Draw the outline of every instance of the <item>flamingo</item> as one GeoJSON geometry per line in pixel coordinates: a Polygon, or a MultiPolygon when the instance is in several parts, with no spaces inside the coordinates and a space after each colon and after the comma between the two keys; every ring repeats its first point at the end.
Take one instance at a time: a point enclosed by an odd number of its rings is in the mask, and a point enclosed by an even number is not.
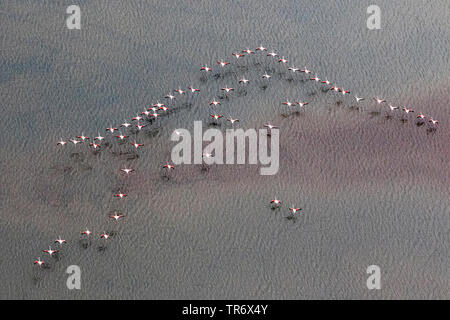
{"type": "Polygon", "coordinates": [[[289,106],[289,107],[294,105],[294,103],[293,103],[288,100],[285,101],[281,104],[285,105],[289,106]]]}
{"type": "Polygon", "coordinates": [[[69,141],[73,143],[74,145],[78,145],[76,144],[81,143],[81,141],[74,139],[70,139],[69,141]]]}
{"type": "Polygon", "coordinates": [[[87,229],[86,230],[82,232],[82,236],[83,235],[89,236],[93,233],[87,229]]]}
{"type": "Polygon", "coordinates": [[[295,102],[301,107],[305,106],[310,103],[306,102],[303,102],[299,101],[300,102],[295,102]]]}
{"type": "Polygon", "coordinates": [[[39,258],[41,257],[37,258],[34,262],[35,266],[36,264],[40,267],[43,267],[41,266],[45,264],[46,263],[39,258]]]}
{"type": "Polygon", "coordinates": [[[434,125],[436,125],[440,122],[439,121],[432,118],[430,118],[429,122],[433,124],[434,125]]]}
{"type": "Polygon", "coordinates": [[[288,209],[294,214],[297,212],[302,210],[302,208],[295,208],[293,207],[288,209]]]}
{"type": "Polygon", "coordinates": [[[234,124],[235,122],[239,122],[239,119],[234,119],[230,117],[226,119],[228,120],[227,121],[231,122],[231,124],[234,124]]]}
{"type": "Polygon", "coordinates": [[[331,87],[331,91],[338,92],[341,90],[340,88],[335,85],[331,87]]]}
{"type": "Polygon", "coordinates": [[[354,96],[354,97],[357,103],[358,102],[365,100],[364,99],[364,98],[356,96],[354,96]]]}
{"type": "Polygon", "coordinates": [[[400,107],[396,106],[389,105],[390,110],[393,111],[399,109],[399,108],[400,107]]]}
{"type": "Polygon", "coordinates": [[[121,170],[121,171],[128,175],[129,174],[132,172],[136,171],[135,170],[130,168],[123,168],[119,170],[121,170]]]}
{"type": "Polygon", "coordinates": [[[228,65],[230,63],[222,60],[217,61],[217,63],[222,67],[224,67],[228,65]]]}
{"type": "Polygon", "coordinates": [[[137,150],[138,148],[143,146],[143,144],[139,144],[139,143],[134,142],[132,143],[131,143],[137,150]]]}
{"type": "Polygon", "coordinates": [[[309,70],[305,67],[304,69],[300,70],[302,73],[309,74],[313,71],[309,70]]]}
{"type": "Polygon", "coordinates": [[[386,101],[386,100],[378,98],[378,97],[373,98],[376,100],[378,104],[385,103],[386,101]]]}
{"type": "Polygon", "coordinates": [[[212,68],[211,68],[207,66],[202,66],[201,69],[201,71],[209,72],[212,71],[212,68]]]}
{"type": "Polygon", "coordinates": [[[281,201],[275,198],[276,199],[273,199],[269,202],[273,205],[277,205],[277,206],[281,204],[281,201]]]}
{"type": "Polygon", "coordinates": [[[174,169],[175,167],[174,166],[167,163],[168,164],[163,165],[163,168],[170,170],[170,169],[174,169]]]}
{"type": "Polygon", "coordinates": [[[100,236],[100,238],[102,238],[106,240],[107,239],[111,236],[105,232],[103,232],[100,236]]]}
{"type": "Polygon", "coordinates": [[[100,144],[92,143],[90,143],[90,146],[95,149],[100,148],[100,144]]]}
{"type": "Polygon", "coordinates": [[[114,136],[117,138],[121,140],[123,140],[129,136],[125,135],[124,135],[120,133],[121,134],[114,136]]]}
{"type": "Polygon", "coordinates": [[[83,141],[90,139],[87,137],[83,135],[85,134],[82,134],[76,138],[83,140],[81,141],[85,142],[83,141]]]}
{"type": "Polygon", "coordinates": [[[235,90],[233,88],[229,88],[228,86],[225,87],[220,90],[226,91],[228,93],[233,90],[235,90]]]}
{"type": "Polygon", "coordinates": [[[57,250],[50,249],[52,248],[50,246],[49,249],[44,250],[42,251],[48,254],[51,256],[55,253],[59,251],[57,250]]]}
{"type": "Polygon", "coordinates": [[[61,138],[57,143],[57,145],[59,145],[64,146],[67,142],[62,140],[61,138]]]}
{"type": "Polygon", "coordinates": [[[121,198],[122,199],[128,196],[126,195],[128,194],[125,194],[120,192],[116,194],[114,194],[114,197],[121,198]]]}
{"type": "Polygon", "coordinates": [[[66,243],[68,242],[60,237],[57,237],[59,238],[55,240],[55,243],[59,243],[61,246],[66,243]]]}
{"type": "Polygon", "coordinates": [[[123,218],[125,216],[119,213],[114,213],[116,214],[113,214],[109,216],[110,218],[116,220],[114,221],[118,221],[118,220],[123,218]]]}
{"type": "Polygon", "coordinates": [[[405,107],[404,107],[401,109],[407,113],[415,112],[411,109],[409,109],[405,107]]]}
{"type": "Polygon", "coordinates": [[[104,140],[104,137],[99,134],[95,137],[94,136],[94,141],[98,141],[96,140],[100,141],[104,140]]]}
{"type": "Polygon", "coordinates": [[[216,120],[216,121],[221,118],[223,117],[223,115],[217,114],[211,114],[210,116],[216,120]]]}
{"type": "Polygon", "coordinates": [[[243,78],[239,80],[239,83],[244,84],[246,84],[250,81],[247,79],[243,78]]]}
{"type": "Polygon", "coordinates": [[[214,99],[212,99],[214,100],[210,102],[210,105],[220,105],[221,104],[220,101],[218,101],[214,99]]]}

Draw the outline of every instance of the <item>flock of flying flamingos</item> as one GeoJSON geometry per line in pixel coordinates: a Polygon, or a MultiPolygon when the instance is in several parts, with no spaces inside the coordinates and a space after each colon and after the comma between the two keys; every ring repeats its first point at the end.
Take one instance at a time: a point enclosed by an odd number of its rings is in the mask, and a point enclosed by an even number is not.
{"type": "MultiPolygon", "coordinates": [[[[146,125],[144,121],[150,122],[164,114],[157,111],[166,112],[170,109],[163,103],[157,102],[139,115],[134,116],[130,123],[126,121],[119,126],[122,128],[127,128],[132,127],[133,121],[138,131],[142,130],[146,125]]],[[[292,66],[287,69],[293,73],[300,72],[305,74],[310,80],[325,86],[326,91],[330,91],[337,94],[347,95],[351,92],[342,88],[326,79],[321,79],[316,75],[310,78],[307,76],[313,73],[305,67],[303,69],[292,66]]],[[[258,53],[262,54],[266,52],[267,56],[278,60],[281,65],[286,65],[289,61],[283,57],[280,58],[274,51],[268,52],[267,48],[260,46],[254,50],[246,49],[240,53],[234,52],[231,54],[238,59],[258,53]]],[[[87,142],[90,138],[81,133],[81,135],[67,141],[61,139],[57,143],[58,146],[64,146],[69,142],[75,145],[87,142]]],[[[439,121],[420,113],[416,117],[419,125],[424,125],[427,118],[431,127],[428,129],[435,130],[439,121]]],[[[125,142],[129,136],[121,133],[117,127],[111,126],[105,130],[120,141],[125,142]]],[[[101,142],[106,138],[100,135],[93,138],[89,145],[92,148],[97,152],[102,148],[101,142]]],[[[394,112],[402,110],[406,115],[415,111],[404,106],[394,106],[389,104],[390,111],[394,112]]],[[[305,101],[297,101],[293,102],[286,100],[281,103],[289,107],[294,107],[297,105],[302,108],[309,104],[305,101]]],[[[124,214],[116,212],[108,216],[114,221],[118,222],[124,218],[124,214]]],[[[50,247],[42,251],[52,257],[56,257],[59,250],[50,247]]],[[[275,198],[270,201],[271,209],[279,209],[281,205],[281,200],[275,198]]],[[[302,211],[302,208],[290,207],[291,216],[286,218],[296,220],[296,213],[302,211]]],[[[80,233],[84,238],[88,239],[94,235],[88,228],[80,233]]],[[[33,262],[40,267],[50,266],[39,257],[33,262]]],[[[53,242],[61,247],[68,242],[64,239],[59,237],[53,242]]],[[[120,170],[123,174],[128,175],[132,174],[135,170],[131,168],[121,168],[120,170]]],[[[209,114],[216,123],[225,116],[220,114],[209,114]]],[[[217,61],[219,67],[224,68],[231,63],[224,60],[217,61]]],[[[130,144],[136,149],[143,148],[144,144],[134,141],[130,144]]],[[[99,233],[99,238],[106,240],[112,236],[106,232],[99,233]]],[[[123,199],[127,197],[127,194],[119,192],[112,195],[116,198],[123,199]]],[[[201,67],[201,72],[208,73],[212,71],[212,68],[206,65],[201,67]]],[[[193,94],[199,93],[200,89],[191,86],[187,89],[193,94]]],[[[167,163],[162,166],[164,170],[173,170],[175,166],[167,163]]],[[[231,87],[226,86],[220,89],[227,94],[235,89],[231,87]]],[[[384,99],[376,97],[374,99],[378,105],[388,102],[384,99]]],[[[245,78],[241,78],[238,82],[244,86],[251,81],[245,78]]],[[[267,128],[269,135],[271,129],[277,127],[267,122],[264,126],[267,128]]],[[[164,97],[172,102],[177,98],[170,93],[164,97]]],[[[187,92],[179,88],[173,91],[179,95],[183,95],[187,92]]],[[[270,81],[271,76],[266,71],[262,76],[263,79],[270,81]]],[[[226,120],[233,124],[240,121],[229,116],[226,120]]],[[[216,106],[222,103],[214,98],[209,104],[216,106]]],[[[354,99],[358,103],[366,99],[355,95],[354,99]]],[[[210,157],[213,155],[205,153],[204,158],[210,157]]]]}

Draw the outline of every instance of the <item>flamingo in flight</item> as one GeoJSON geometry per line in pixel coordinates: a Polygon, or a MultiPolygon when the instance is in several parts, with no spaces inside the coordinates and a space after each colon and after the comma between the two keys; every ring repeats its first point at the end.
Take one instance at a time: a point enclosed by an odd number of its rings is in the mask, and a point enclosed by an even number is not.
{"type": "Polygon", "coordinates": [[[116,194],[114,194],[114,197],[121,198],[122,199],[128,196],[126,195],[128,194],[125,194],[120,192],[116,194]]]}
{"type": "Polygon", "coordinates": [[[301,107],[308,105],[308,102],[304,102],[298,101],[300,102],[295,102],[301,107]]]}
{"type": "Polygon", "coordinates": [[[96,140],[100,141],[104,140],[104,137],[99,134],[95,137],[94,136],[94,141],[98,141],[96,140]]]}
{"type": "Polygon", "coordinates": [[[221,118],[223,117],[223,115],[217,114],[211,114],[210,116],[216,120],[216,121],[221,118]]]}
{"type": "Polygon", "coordinates": [[[281,200],[279,200],[275,198],[276,199],[273,199],[269,202],[273,205],[278,205],[276,206],[281,205],[281,200]]]}
{"type": "Polygon", "coordinates": [[[76,144],[81,143],[81,141],[74,139],[70,139],[69,141],[73,143],[74,145],[78,145],[76,144]]]}
{"type": "Polygon", "coordinates": [[[201,69],[201,71],[209,72],[212,71],[212,68],[211,68],[207,66],[202,66],[201,69]]]}
{"type": "Polygon", "coordinates": [[[378,97],[373,98],[376,100],[378,104],[385,103],[386,101],[386,100],[378,98],[378,97]]]}
{"type": "Polygon", "coordinates": [[[82,236],[83,235],[89,236],[93,233],[87,229],[86,230],[82,232],[82,236]]]}
{"type": "Polygon", "coordinates": [[[309,74],[313,71],[309,70],[305,67],[305,68],[301,70],[302,73],[309,74]]]}
{"type": "Polygon", "coordinates": [[[94,143],[95,142],[91,143],[90,142],[90,146],[95,149],[100,148],[100,144],[94,143]]]}
{"type": "Polygon", "coordinates": [[[232,55],[238,59],[242,57],[244,57],[244,55],[236,52],[233,52],[232,55]]]}
{"type": "Polygon", "coordinates": [[[288,100],[285,101],[281,103],[284,105],[290,106],[289,107],[294,105],[294,103],[293,103],[288,100]]]}
{"type": "Polygon", "coordinates": [[[229,88],[228,86],[225,87],[220,90],[226,91],[228,93],[233,90],[235,90],[233,88],[229,88]]]}
{"type": "Polygon", "coordinates": [[[217,61],[217,63],[222,67],[224,67],[228,65],[230,63],[222,60],[217,61]]]}
{"type": "Polygon", "coordinates": [[[137,150],[138,148],[143,146],[143,144],[139,144],[139,143],[134,142],[132,143],[131,143],[137,150]]]}
{"type": "Polygon", "coordinates": [[[212,99],[214,100],[210,102],[210,105],[220,105],[221,104],[220,101],[218,101],[214,99],[212,99]]]}
{"type": "Polygon", "coordinates": [[[129,174],[132,172],[136,171],[135,170],[130,168],[123,168],[119,170],[121,170],[121,171],[128,175],[129,174]]]}
{"type": "Polygon", "coordinates": [[[103,232],[100,236],[100,238],[102,238],[106,240],[107,239],[111,236],[105,232],[103,232]]]}
{"type": "Polygon", "coordinates": [[[228,120],[227,121],[231,122],[231,124],[233,124],[240,121],[238,120],[240,119],[234,119],[230,117],[226,119],[228,120]]]}
{"type": "Polygon", "coordinates": [[[111,133],[115,133],[113,132],[118,130],[118,129],[114,127],[109,127],[105,130],[108,131],[111,133]]]}
{"type": "Polygon", "coordinates": [[[398,110],[399,108],[400,107],[396,106],[389,105],[389,107],[391,111],[398,110]]]}
{"type": "Polygon", "coordinates": [[[51,256],[55,253],[59,251],[57,250],[50,249],[52,248],[50,246],[49,249],[44,250],[42,251],[48,254],[51,256]]]}

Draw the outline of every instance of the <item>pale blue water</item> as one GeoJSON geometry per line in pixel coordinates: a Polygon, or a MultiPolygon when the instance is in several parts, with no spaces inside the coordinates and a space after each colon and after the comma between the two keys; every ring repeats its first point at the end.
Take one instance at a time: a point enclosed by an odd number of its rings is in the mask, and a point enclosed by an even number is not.
{"type": "MultiPolygon", "coordinates": [[[[382,11],[382,30],[370,31],[366,26],[368,1],[252,1],[225,3],[214,1],[96,1],[78,1],[82,11],[82,30],[73,32],[65,27],[67,1],[0,1],[0,88],[3,136],[1,152],[0,225],[3,251],[0,298],[54,298],[243,299],[301,299],[343,298],[386,299],[449,299],[449,115],[449,4],[445,1],[376,1],[382,11]],[[241,128],[261,128],[268,120],[280,127],[280,172],[272,177],[259,176],[258,166],[214,166],[205,174],[196,166],[179,166],[169,181],[162,177],[161,165],[170,159],[170,133],[176,128],[192,128],[194,119],[208,122],[211,109],[240,119],[241,128]],[[177,110],[141,132],[137,139],[145,144],[136,160],[127,160],[106,150],[96,157],[83,145],[76,156],[74,146],[56,148],[56,141],[84,134],[92,137],[111,125],[117,126],[178,87],[186,89],[190,84],[202,88],[199,97],[176,102],[177,110]],[[261,44],[287,57],[290,64],[308,68],[352,91],[350,97],[339,98],[297,74],[292,82],[286,70],[264,56],[247,57],[237,64],[230,53],[250,47],[254,49],[261,44]],[[436,133],[415,125],[415,115],[403,124],[399,115],[386,119],[386,106],[380,108],[371,98],[378,95],[397,105],[406,105],[440,120],[436,133]],[[237,87],[241,74],[252,81],[244,91],[236,90],[230,99],[215,109],[207,104],[225,85],[237,87]],[[82,269],[82,291],[69,291],[66,287],[66,267],[75,263],[82,269]],[[372,264],[381,266],[383,289],[369,291],[366,286],[366,267],[372,264]],[[59,234],[69,242],[58,261],[47,258],[43,252],[59,234]],[[281,103],[285,98],[311,101],[302,114],[289,114],[281,103]],[[79,246],[80,232],[88,226],[97,236],[88,250],[79,246]],[[104,231],[115,231],[104,252],[98,252],[98,235],[104,231]],[[212,76],[218,71],[216,59],[230,60],[229,72],[217,80],[212,76]],[[295,224],[285,219],[291,204],[305,209],[295,224]],[[109,211],[121,210],[128,216],[117,224],[108,220],[109,211]],[[52,262],[50,269],[39,270],[31,263],[39,256],[52,262]],[[205,63],[214,67],[214,73],[204,82],[198,69],[205,63]],[[117,171],[127,163],[138,170],[126,180],[117,171]],[[284,202],[280,211],[271,211],[267,204],[275,195],[284,202]],[[260,77],[266,70],[274,76],[265,91],[260,77]],[[120,189],[130,194],[124,202],[112,198],[112,194],[120,189]],[[366,97],[354,111],[353,94],[366,97]]],[[[115,143],[111,151],[126,150],[115,143]]]]}

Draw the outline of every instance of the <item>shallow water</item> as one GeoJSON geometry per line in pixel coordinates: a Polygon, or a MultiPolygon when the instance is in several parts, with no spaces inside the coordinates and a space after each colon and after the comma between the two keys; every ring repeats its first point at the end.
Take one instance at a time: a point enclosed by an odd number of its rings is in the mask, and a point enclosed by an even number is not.
{"type": "Polygon", "coordinates": [[[70,31],[64,25],[66,1],[0,1],[0,24],[4,35],[1,40],[0,65],[1,126],[4,133],[0,155],[3,171],[0,177],[0,226],[3,253],[0,298],[49,299],[55,298],[244,299],[306,299],[343,298],[386,299],[449,299],[449,125],[449,4],[445,1],[376,1],[382,11],[382,30],[371,31],[366,28],[366,4],[359,1],[247,1],[228,5],[215,1],[184,1],[175,5],[169,1],[78,1],[82,11],[82,30],[70,31]],[[204,172],[199,165],[179,166],[168,180],[162,174],[161,165],[170,159],[172,143],[168,140],[174,128],[192,128],[194,120],[203,120],[206,128],[212,110],[240,119],[239,128],[260,128],[268,121],[280,126],[280,170],[276,176],[260,176],[258,165],[214,165],[204,172]],[[176,88],[192,85],[202,89],[198,97],[176,101],[172,112],[138,134],[137,139],[146,145],[134,161],[113,154],[129,148],[117,144],[95,156],[86,146],[58,148],[54,145],[60,137],[67,139],[83,133],[91,137],[111,125],[118,125],[176,88]],[[289,58],[289,65],[305,66],[352,91],[350,97],[341,98],[326,92],[300,74],[294,76],[264,56],[246,57],[236,64],[231,52],[262,44],[289,58]],[[370,99],[379,95],[396,105],[406,105],[440,120],[439,127],[434,133],[416,125],[414,115],[404,124],[399,113],[388,119],[386,109],[370,99]],[[60,261],[47,258],[52,268],[39,270],[31,263],[59,234],[70,243],[61,250],[60,261]],[[244,90],[237,90],[219,107],[209,107],[208,101],[223,94],[218,89],[226,85],[238,87],[236,81],[242,74],[252,81],[244,90]],[[103,252],[97,249],[105,243],[95,238],[86,250],[80,244],[80,232],[87,227],[97,235],[104,231],[115,231],[103,252]],[[65,269],[74,263],[82,269],[82,290],[67,290],[65,269]],[[373,263],[380,266],[382,273],[382,290],[368,290],[366,268],[373,263]],[[311,101],[303,112],[291,113],[280,102],[287,98],[311,101]],[[303,207],[303,214],[294,222],[286,219],[290,205],[303,207]],[[217,80],[213,75],[219,71],[214,61],[223,58],[232,62],[217,80]],[[120,209],[127,217],[118,223],[109,222],[108,213],[120,209]],[[117,170],[127,163],[138,171],[126,179],[117,170]],[[214,73],[203,79],[198,68],[206,63],[214,67],[214,73]],[[281,209],[272,211],[267,202],[275,196],[284,201],[281,209]],[[265,70],[274,75],[266,89],[260,76],[265,70]],[[111,196],[120,190],[130,194],[123,202],[111,196]],[[355,109],[353,94],[366,97],[355,109]]]}

